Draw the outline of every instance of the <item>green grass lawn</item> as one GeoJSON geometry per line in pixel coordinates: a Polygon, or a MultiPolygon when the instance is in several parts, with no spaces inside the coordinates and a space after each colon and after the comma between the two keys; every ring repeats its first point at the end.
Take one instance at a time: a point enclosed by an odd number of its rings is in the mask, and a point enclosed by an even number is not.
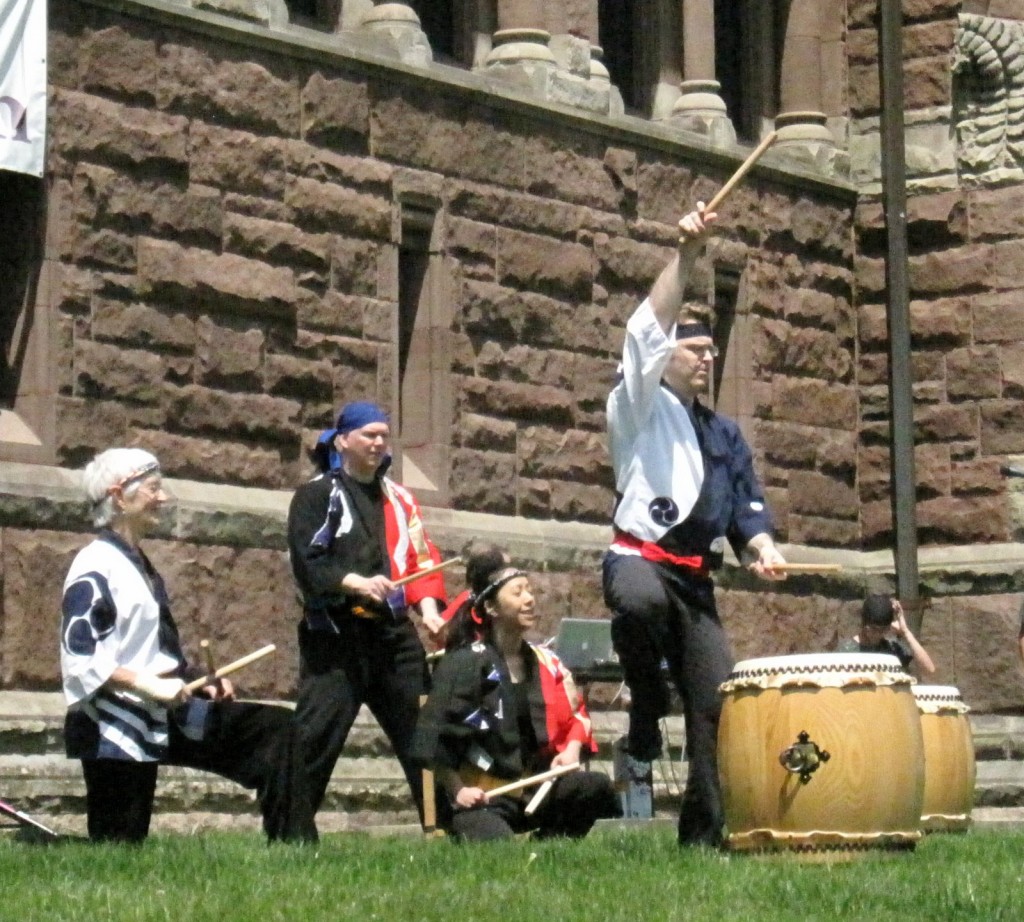
{"type": "Polygon", "coordinates": [[[703,920],[794,922],[957,920],[1021,920],[1024,916],[1024,833],[974,832],[965,836],[931,836],[912,853],[880,853],[842,862],[800,862],[791,856],[762,858],[678,850],[672,829],[605,830],[582,842],[515,842],[460,848],[446,841],[411,838],[378,839],[356,834],[326,836],[318,847],[267,846],[255,834],[207,833],[196,837],[154,836],[143,847],[90,846],[83,842],[44,847],[21,843],[8,833],[0,837],[0,919],[4,922],[72,922],[88,920],[214,922],[293,920],[386,920],[390,922],[529,922],[703,920]]]}

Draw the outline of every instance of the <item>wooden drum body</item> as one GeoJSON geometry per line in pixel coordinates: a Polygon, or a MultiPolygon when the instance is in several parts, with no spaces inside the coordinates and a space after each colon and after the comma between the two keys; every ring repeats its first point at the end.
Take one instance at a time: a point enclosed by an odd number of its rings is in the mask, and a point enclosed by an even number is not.
{"type": "Polygon", "coordinates": [[[718,755],[729,849],[767,851],[787,849],[797,851],[912,848],[919,839],[924,777],[922,725],[911,689],[913,681],[893,656],[854,653],[775,657],[741,661],[721,688],[724,696],[718,755]]]}
{"type": "Polygon", "coordinates": [[[970,825],[976,775],[976,767],[971,727],[967,715],[969,710],[955,686],[918,686],[912,688],[921,718],[925,762],[922,828],[926,831],[965,831],[970,825]]]}

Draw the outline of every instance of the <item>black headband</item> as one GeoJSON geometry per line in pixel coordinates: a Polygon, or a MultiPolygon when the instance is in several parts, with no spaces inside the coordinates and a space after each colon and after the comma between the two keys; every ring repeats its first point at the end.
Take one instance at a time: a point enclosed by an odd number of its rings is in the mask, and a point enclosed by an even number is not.
{"type": "Polygon", "coordinates": [[[677,326],[675,337],[678,340],[695,337],[705,337],[712,338],[712,333],[707,324],[702,321],[688,321],[677,326]]]}
{"type": "Polygon", "coordinates": [[[515,578],[528,576],[525,572],[517,569],[511,569],[499,577],[488,584],[473,600],[473,607],[475,608],[483,603],[487,598],[496,593],[506,584],[515,578]]]}

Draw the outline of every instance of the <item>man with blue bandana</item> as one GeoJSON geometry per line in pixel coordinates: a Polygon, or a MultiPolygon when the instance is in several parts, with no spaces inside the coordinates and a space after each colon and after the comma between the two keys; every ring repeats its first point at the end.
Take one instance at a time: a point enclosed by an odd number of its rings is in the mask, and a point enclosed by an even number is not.
{"type": "Polygon", "coordinates": [[[613,542],[604,559],[604,596],[613,614],[612,637],[632,695],[627,750],[636,761],[649,762],[663,749],[658,721],[669,712],[670,701],[662,664],[683,700],[689,772],[679,820],[679,844],[717,846],[721,842],[724,819],[717,773],[717,733],[721,704],[718,688],[733,667],[731,651],[716,609],[711,571],[721,566],[727,540],[738,554],[753,554],[752,571],[767,579],[782,578],[783,559],[771,538],[772,524],[747,445],[736,424],[703,406],[697,398],[707,387],[716,348],[704,320],[679,317],[686,281],[716,216],[700,204],[681,220],[678,251],[657,279],[649,295],[628,321],[620,378],[609,397],[607,409],[610,450],[617,491],[613,542]]]}
{"type": "Polygon", "coordinates": [[[374,403],[354,402],[343,407],[334,430],[322,436],[315,452],[323,472],[297,490],[289,510],[288,531],[291,566],[303,599],[304,617],[299,627],[300,681],[296,716],[311,796],[308,837],[316,838],[313,815],[320,808],[333,769],[361,706],[367,704],[391,742],[422,817],[422,775],[408,755],[422,694],[427,690],[426,656],[409,612],[414,609],[431,632],[444,626],[437,609],[444,599],[443,578],[439,572],[411,582],[396,591],[395,582],[439,562],[439,553],[427,536],[418,503],[410,492],[384,475],[391,461],[389,416],[374,403]]]}

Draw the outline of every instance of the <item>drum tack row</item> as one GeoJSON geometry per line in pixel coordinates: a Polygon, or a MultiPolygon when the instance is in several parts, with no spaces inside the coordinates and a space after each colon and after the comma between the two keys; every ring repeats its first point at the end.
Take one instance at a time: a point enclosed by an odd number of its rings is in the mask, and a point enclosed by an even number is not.
{"type": "Polygon", "coordinates": [[[912,849],[924,831],[955,831],[969,828],[976,770],[968,710],[955,686],[918,686],[893,656],[862,654],[825,654],[755,659],[740,662],[722,687],[724,701],[719,734],[719,766],[731,851],[850,852],[872,849],[912,849]]]}

